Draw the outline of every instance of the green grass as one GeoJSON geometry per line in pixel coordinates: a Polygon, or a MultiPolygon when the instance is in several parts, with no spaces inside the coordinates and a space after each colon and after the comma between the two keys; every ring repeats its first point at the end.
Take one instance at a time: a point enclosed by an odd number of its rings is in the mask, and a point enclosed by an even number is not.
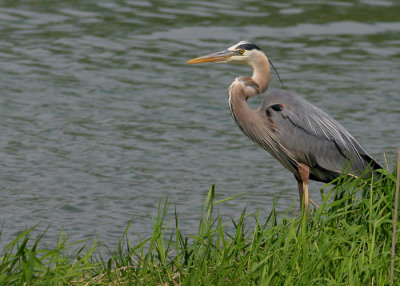
{"type": "MultiPolygon", "coordinates": [[[[290,210],[278,216],[274,207],[265,221],[261,221],[259,213],[247,215],[244,210],[239,219],[231,221],[233,228],[225,223],[220,215],[215,214],[215,206],[226,200],[215,201],[214,185],[210,190],[206,199],[196,236],[186,237],[181,233],[178,216],[173,220],[165,221],[169,203],[160,204],[158,217],[153,220],[153,235],[140,243],[132,243],[127,236],[128,226],[115,252],[107,258],[100,256],[96,243],[83,247],[69,243],[61,234],[56,249],[40,249],[40,236],[31,242],[31,229],[22,233],[7,245],[0,253],[0,285],[225,285],[389,285],[390,277],[391,247],[395,184],[395,173],[386,173],[387,179],[376,182],[358,179],[350,180],[343,176],[337,180],[338,185],[332,189],[327,188],[321,189],[322,203],[318,209],[314,209],[307,214],[290,210]],[[250,220],[254,220],[251,228],[246,225],[250,220]]],[[[395,265],[395,285],[400,285],[400,233],[397,237],[395,265]]]]}

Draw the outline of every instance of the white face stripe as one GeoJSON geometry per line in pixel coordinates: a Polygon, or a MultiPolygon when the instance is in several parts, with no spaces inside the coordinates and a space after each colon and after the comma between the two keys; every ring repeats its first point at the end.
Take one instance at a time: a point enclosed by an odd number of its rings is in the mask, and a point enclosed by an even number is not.
{"type": "Polygon", "coordinates": [[[228,48],[228,50],[233,51],[237,49],[237,47],[243,44],[251,44],[250,42],[246,41],[240,41],[240,42],[228,48]]]}

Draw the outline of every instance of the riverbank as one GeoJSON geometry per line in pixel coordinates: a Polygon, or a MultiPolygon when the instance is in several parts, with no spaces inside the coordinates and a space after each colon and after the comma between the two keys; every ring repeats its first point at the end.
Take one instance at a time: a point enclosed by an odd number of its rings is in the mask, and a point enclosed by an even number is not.
{"type": "MultiPolygon", "coordinates": [[[[210,188],[199,223],[198,232],[195,236],[185,237],[179,230],[179,218],[175,213],[175,219],[166,222],[169,202],[160,204],[158,217],[153,220],[153,236],[138,243],[132,243],[127,236],[129,226],[122,236],[118,248],[107,258],[99,254],[97,242],[80,247],[81,243],[70,243],[62,234],[55,249],[41,249],[40,238],[32,239],[31,229],[21,234],[0,251],[0,285],[83,285],[267,285],[387,285],[390,280],[391,249],[396,173],[386,173],[387,179],[378,181],[338,179],[334,188],[327,187],[321,190],[322,204],[308,213],[295,212],[295,207],[278,216],[274,208],[266,220],[261,221],[259,213],[247,214],[244,210],[239,219],[232,221],[234,231],[227,231],[226,221],[214,211],[216,205],[231,198],[216,202],[214,186],[210,188]],[[255,220],[255,227],[250,229],[245,223],[250,219],[255,220]]],[[[395,285],[400,282],[400,236],[398,232],[395,253],[395,285]]]]}

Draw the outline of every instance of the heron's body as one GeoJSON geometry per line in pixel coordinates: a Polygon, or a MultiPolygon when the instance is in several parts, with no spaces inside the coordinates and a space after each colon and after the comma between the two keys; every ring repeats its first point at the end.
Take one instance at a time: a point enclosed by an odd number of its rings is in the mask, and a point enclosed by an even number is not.
{"type": "Polygon", "coordinates": [[[226,51],[194,59],[188,62],[192,63],[214,61],[228,61],[249,64],[253,69],[253,77],[237,77],[229,88],[228,97],[230,110],[233,118],[241,130],[251,139],[266,150],[284,166],[293,173],[299,184],[300,199],[308,208],[308,179],[324,182],[330,182],[339,176],[346,164],[350,175],[359,176],[368,168],[374,169],[381,168],[343,126],[323,111],[297,95],[285,90],[278,90],[265,94],[260,106],[255,111],[247,104],[247,100],[255,95],[264,93],[268,87],[270,75],[270,68],[268,58],[256,45],[246,42],[241,42],[226,51]]]}
{"type": "Polygon", "coordinates": [[[345,165],[348,164],[350,174],[356,175],[362,173],[371,163],[376,164],[371,157],[343,126],[323,111],[297,95],[286,90],[277,90],[266,94],[258,110],[252,110],[240,109],[240,103],[230,105],[233,117],[243,132],[260,146],[266,150],[297,177],[300,176],[297,166],[300,162],[310,168],[310,179],[322,182],[330,182],[340,175],[345,165]],[[257,134],[267,134],[272,139],[267,140],[263,137],[257,136],[257,134]],[[252,120],[241,122],[240,118],[252,118],[252,120]],[[319,116],[310,115],[309,109],[313,109],[313,113],[319,116]],[[236,117],[237,112],[247,113],[236,117]],[[251,124],[257,121],[264,124],[251,124]]]}

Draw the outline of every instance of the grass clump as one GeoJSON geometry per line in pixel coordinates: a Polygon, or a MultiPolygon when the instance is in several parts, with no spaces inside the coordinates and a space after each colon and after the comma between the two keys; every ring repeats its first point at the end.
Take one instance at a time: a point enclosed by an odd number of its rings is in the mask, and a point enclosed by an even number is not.
{"type": "MultiPolygon", "coordinates": [[[[68,254],[70,247],[64,238],[60,239],[57,248],[53,250],[38,250],[39,238],[28,248],[29,230],[21,234],[2,251],[0,259],[0,284],[63,285],[251,285],[388,285],[390,280],[391,246],[395,185],[395,174],[384,171],[387,179],[378,181],[357,179],[349,179],[345,176],[338,179],[334,188],[321,190],[322,203],[318,209],[296,215],[277,215],[274,207],[265,221],[261,221],[259,212],[248,216],[244,210],[238,220],[232,220],[234,231],[229,231],[221,216],[215,213],[215,206],[223,201],[215,201],[214,186],[209,190],[196,236],[185,237],[180,230],[178,217],[175,212],[175,220],[165,221],[169,203],[160,204],[158,216],[153,221],[153,236],[139,243],[133,244],[127,237],[129,226],[123,236],[116,251],[106,259],[95,253],[96,244],[68,254]],[[246,227],[248,220],[253,220],[253,228],[246,227]]],[[[395,279],[394,284],[400,283],[399,235],[397,235],[395,279]]]]}

